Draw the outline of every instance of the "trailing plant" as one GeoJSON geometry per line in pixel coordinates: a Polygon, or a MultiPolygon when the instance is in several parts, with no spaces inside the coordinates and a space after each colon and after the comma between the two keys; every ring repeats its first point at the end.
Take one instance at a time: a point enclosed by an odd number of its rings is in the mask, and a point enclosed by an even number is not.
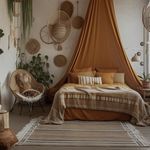
{"type": "Polygon", "coordinates": [[[30,32],[32,25],[33,20],[32,7],[32,0],[7,0],[8,9],[8,13],[11,21],[13,20],[13,16],[15,11],[14,4],[16,2],[20,2],[21,4],[21,11],[22,27],[24,39],[26,38],[26,37],[30,32]]]}
{"type": "MultiPolygon", "coordinates": [[[[0,29],[0,37],[1,39],[4,35],[3,31],[4,30],[0,29]]],[[[0,54],[4,53],[3,52],[3,51],[0,47],[0,54]]]]}
{"type": "Polygon", "coordinates": [[[32,56],[32,58],[30,62],[28,63],[23,63],[22,61],[18,64],[17,68],[20,69],[24,69],[30,72],[37,81],[43,84],[48,88],[51,83],[52,85],[54,76],[53,74],[50,74],[49,69],[49,65],[48,60],[49,58],[46,54],[42,59],[41,53],[37,53],[39,54],[32,56]]]}

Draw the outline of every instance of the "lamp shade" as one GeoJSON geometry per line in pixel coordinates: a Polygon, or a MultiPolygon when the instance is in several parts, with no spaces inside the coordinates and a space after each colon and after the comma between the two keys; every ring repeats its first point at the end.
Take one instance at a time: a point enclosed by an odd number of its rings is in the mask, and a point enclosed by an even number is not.
{"type": "Polygon", "coordinates": [[[136,53],[131,59],[132,62],[140,62],[141,61],[141,57],[136,53]]]}

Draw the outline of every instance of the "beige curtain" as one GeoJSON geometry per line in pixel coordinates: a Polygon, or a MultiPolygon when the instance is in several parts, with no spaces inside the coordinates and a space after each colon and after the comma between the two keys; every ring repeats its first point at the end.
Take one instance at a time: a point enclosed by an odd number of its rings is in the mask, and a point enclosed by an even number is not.
{"type": "Polygon", "coordinates": [[[115,11],[114,9],[113,0],[91,0],[89,4],[89,6],[85,20],[85,23],[80,36],[77,47],[76,48],[71,62],[66,73],[66,74],[60,82],[55,86],[54,91],[58,89],[65,81],[68,72],[73,70],[77,68],[93,67],[93,69],[97,67],[104,68],[117,68],[119,72],[124,72],[125,74],[125,79],[127,84],[134,89],[138,89],[136,88],[142,85],[141,84],[138,78],[133,70],[129,61],[123,49],[120,38],[116,21],[115,11]]]}

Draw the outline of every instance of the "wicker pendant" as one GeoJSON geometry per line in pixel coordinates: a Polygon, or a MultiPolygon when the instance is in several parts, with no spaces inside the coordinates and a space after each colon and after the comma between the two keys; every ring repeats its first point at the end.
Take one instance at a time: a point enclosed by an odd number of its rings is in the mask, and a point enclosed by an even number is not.
{"type": "Polygon", "coordinates": [[[57,24],[53,25],[52,29],[52,33],[53,37],[57,40],[60,40],[64,38],[67,32],[66,26],[64,24],[60,23],[55,23],[57,24]]]}

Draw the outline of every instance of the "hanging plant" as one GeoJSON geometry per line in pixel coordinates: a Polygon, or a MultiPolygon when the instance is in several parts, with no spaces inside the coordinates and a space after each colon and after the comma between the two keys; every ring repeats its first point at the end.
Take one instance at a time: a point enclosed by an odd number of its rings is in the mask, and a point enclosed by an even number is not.
{"type": "Polygon", "coordinates": [[[13,16],[15,16],[15,3],[20,2],[21,4],[21,12],[20,17],[21,15],[22,31],[24,39],[29,35],[32,25],[33,20],[32,7],[32,0],[7,0],[8,10],[8,12],[11,22],[13,21],[13,16]]]}
{"type": "Polygon", "coordinates": [[[33,20],[32,7],[32,0],[22,0],[22,16],[23,30],[23,34],[25,38],[27,35],[29,35],[32,25],[33,20]]]}

